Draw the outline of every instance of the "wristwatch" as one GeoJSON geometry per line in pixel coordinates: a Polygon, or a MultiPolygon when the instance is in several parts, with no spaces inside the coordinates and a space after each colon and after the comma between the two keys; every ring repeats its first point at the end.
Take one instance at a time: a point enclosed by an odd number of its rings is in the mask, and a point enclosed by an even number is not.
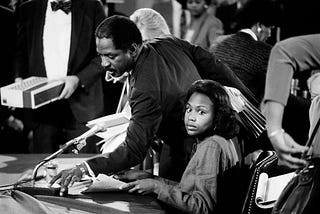
{"type": "Polygon", "coordinates": [[[76,167],[78,167],[82,173],[82,175],[88,175],[88,171],[85,165],[86,164],[81,163],[79,164],[77,164],[76,167]]]}

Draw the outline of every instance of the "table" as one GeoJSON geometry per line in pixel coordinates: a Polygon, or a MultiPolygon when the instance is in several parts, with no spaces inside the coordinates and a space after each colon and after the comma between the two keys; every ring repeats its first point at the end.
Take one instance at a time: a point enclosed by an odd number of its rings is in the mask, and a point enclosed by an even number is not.
{"type": "MultiPolygon", "coordinates": [[[[106,192],[102,193],[96,193],[73,195],[63,197],[44,195],[40,195],[34,196],[51,209],[64,213],[72,214],[75,213],[110,213],[114,214],[121,213],[137,213],[141,214],[146,213],[157,213],[161,214],[166,213],[159,203],[154,197],[135,194],[130,194],[126,192],[106,192]]],[[[11,184],[18,180],[27,169],[31,169],[40,161],[49,155],[47,154],[0,154],[0,185],[11,184]]],[[[73,154],[61,154],[56,160],[58,161],[60,170],[74,166],[74,164],[79,163],[88,158],[93,156],[95,154],[81,154],[77,155],[73,154]]]]}

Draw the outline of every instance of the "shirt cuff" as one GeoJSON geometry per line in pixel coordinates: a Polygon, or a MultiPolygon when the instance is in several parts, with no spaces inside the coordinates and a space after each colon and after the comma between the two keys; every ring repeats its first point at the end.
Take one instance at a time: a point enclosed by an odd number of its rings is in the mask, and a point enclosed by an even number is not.
{"type": "Polygon", "coordinates": [[[95,177],[95,174],[90,167],[88,163],[84,161],[83,163],[83,165],[84,163],[87,168],[89,176],[94,177],[95,177]]]}

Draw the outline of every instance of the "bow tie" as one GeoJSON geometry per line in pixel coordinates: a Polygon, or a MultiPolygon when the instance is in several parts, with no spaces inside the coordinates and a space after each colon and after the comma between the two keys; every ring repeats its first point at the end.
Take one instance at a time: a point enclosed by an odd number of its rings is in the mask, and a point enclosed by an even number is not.
{"type": "Polygon", "coordinates": [[[54,1],[52,2],[51,3],[51,7],[53,11],[56,11],[60,9],[66,13],[67,15],[71,10],[71,1],[65,1],[67,2],[59,1],[54,1]]]}

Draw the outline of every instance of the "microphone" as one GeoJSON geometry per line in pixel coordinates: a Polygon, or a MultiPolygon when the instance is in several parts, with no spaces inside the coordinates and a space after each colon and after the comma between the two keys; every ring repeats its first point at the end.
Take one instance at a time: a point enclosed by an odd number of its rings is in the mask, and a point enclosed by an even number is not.
{"type": "MultiPolygon", "coordinates": [[[[85,146],[86,146],[86,138],[90,137],[94,135],[99,132],[103,132],[107,130],[107,127],[105,126],[101,123],[102,124],[96,124],[90,129],[89,130],[78,137],[72,140],[71,143],[75,145],[75,149],[72,150],[73,153],[78,154],[79,151],[85,146]]],[[[68,144],[70,141],[63,146],[62,147],[66,146],[64,147],[68,148],[70,144],[68,144]]]]}
{"type": "MultiPolygon", "coordinates": [[[[34,167],[32,175],[33,181],[36,179],[38,170],[42,165],[55,158],[62,153],[68,148],[72,145],[75,145],[76,147],[77,148],[72,151],[76,154],[86,145],[86,138],[90,137],[99,132],[108,130],[107,129],[107,127],[102,124],[98,123],[100,124],[96,124],[90,129],[86,132],[81,135],[80,136],[68,141],[68,142],[61,146],[59,150],[45,158],[41,161],[34,167]]],[[[33,184],[32,186],[34,186],[34,181],[33,184]]]]}
{"type": "Polygon", "coordinates": [[[78,137],[75,139],[84,139],[92,136],[99,132],[103,132],[107,130],[107,126],[106,128],[103,123],[99,124],[96,124],[90,129],[89,130],[78,137]]]}

